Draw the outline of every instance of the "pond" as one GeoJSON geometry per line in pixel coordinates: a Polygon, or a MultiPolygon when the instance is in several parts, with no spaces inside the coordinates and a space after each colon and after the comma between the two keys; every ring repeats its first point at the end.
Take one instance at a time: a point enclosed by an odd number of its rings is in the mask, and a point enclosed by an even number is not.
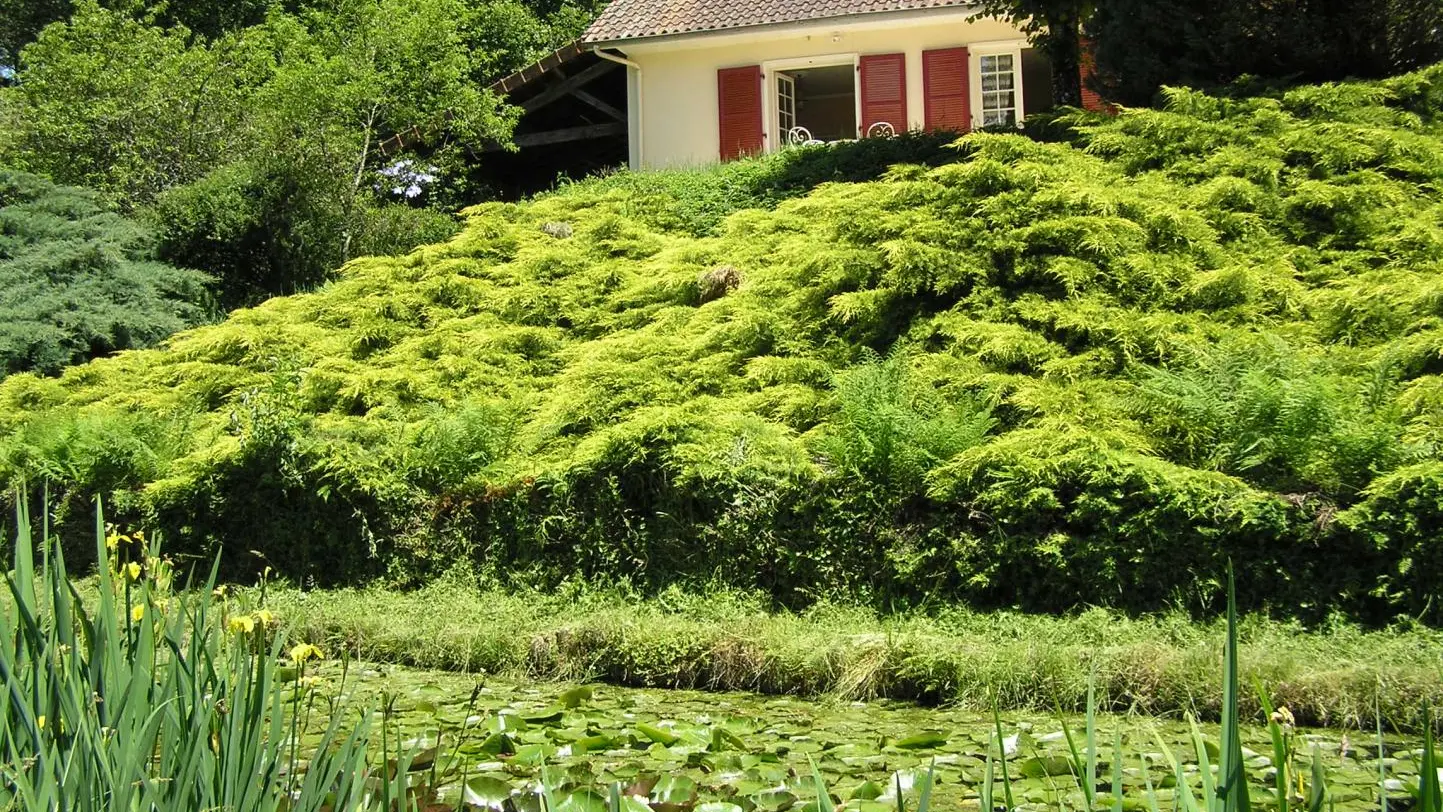
{"type": "MultiPolygon", "coordinates": [[[[989,752],[998,757],[992,716],[885,701],[849,702],[745,694],[506,682],[489,678],[351,663],[347,669],[331,662],[312,671],[313,696],[296,701],[307,731],[302,747],[324,728],[329,701],[345,709],[390,707],[391,741],[399,734],[418,754],[412,766],[417,785],[453,810],[462,800],[472,808],[539,810],[542,785],[569,810],[599,810],[612,785],[647,802],[626,801],[635,810],[719,812],[737,807],[764,812],[815,808],[814,764],[832,796],[861,812],[895,810],[898,789],[912,810],[928,769],[935,770],[932,809],[977,808],[989,752]]],[[[1388,736],[1380,760],[1377,737],[1356,731],[1294,730],[1294,772],[1311,784],[1314,753],[1327,776],[1331,803],[1338,812],[1378,808],[1380,782],[1395,799],[1417,784],[1418,742],[1388,736]]],[[[1186,721],[1122,716],[1098,717],[1098,804],[1110,804],[1115,730],[1121,734],[1125,809],[1146,810],[1149,783],[1164,809],[1174,808],[1176,779],[1166,751],[1176,757],[1190,783],[1200,779],[1193,729],[1186,721]]],[[[1003,712],[1001,730],[1014,801],[1021,809],[1086,808],[1072,768],[1062,722],[1056,717],[1003,712]]],[[[1264,726],[1245,727],[1243,740],[1254,805],[1275,799],[1271,742],[1264,726]]],[[[1217,726],[1199,725],[1205,750],[1216,755],[1217,726]]],[[[1065,717],[1079,748],[1084,747],[1082,716],[1065,717]]],[[[1004,797],[1001,763],[994,764],[997,803],[1004,797]]]]}

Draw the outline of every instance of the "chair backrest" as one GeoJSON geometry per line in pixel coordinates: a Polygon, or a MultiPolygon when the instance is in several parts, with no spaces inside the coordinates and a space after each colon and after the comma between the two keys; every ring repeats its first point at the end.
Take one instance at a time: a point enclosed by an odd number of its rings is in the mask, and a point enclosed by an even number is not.
{"type": "Polygon", "coordinates": [[[868,129],[866,133],[866,137],[871,138],[890,138],[896,136],[896,130],[889,122],[883,121],[879,121],[872,124],[868,129]]]}
{"type": "Polygon", "coordinates": [[[786,143],[793,146],[800,145],[805,145],[814,140],[810,132],[806,127],[798,125],[789,129],[786,134],[786,143]]]}

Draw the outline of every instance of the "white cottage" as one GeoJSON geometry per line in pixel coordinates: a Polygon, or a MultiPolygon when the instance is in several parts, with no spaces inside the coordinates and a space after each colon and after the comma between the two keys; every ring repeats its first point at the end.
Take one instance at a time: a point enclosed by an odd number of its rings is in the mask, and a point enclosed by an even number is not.
{"type": "Polygon", "coordinates": [[[694,166],[774,150],[799,142],[853,139],[921,129],[969,130],[981,126],[1018,124],[1025,115],[1052,107],[1050,65],[1013,26],[979,14],[975,6],[961,0],[613,0],[583,37],[596,54],[627,65],[629,163],[634,169],[694,166]]]}

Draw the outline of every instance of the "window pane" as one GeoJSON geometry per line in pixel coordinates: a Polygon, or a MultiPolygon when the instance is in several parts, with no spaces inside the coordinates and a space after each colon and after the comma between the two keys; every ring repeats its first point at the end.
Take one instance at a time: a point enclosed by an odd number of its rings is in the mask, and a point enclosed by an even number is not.
{"type": "Polygon", "coordinates": [[[1013,67],[1013,57],[1010,53],[1005,55],[1000,55],[996,57],[999,70],[1010,71],[1013,67]]]}
{"type": "Polygon", "coordinates": [[[997,56],[982,56],[980,61],[981,70],[984,72],[988,72],[995,71],[997,66],[997,56]]]}
{"type": "Polygon", "coordinates": [[[984,74],[982,77],[982,91],[996,91],[998,88],[998,76],[995,74],[984,74]]]}
{"type": "Polygon", "coordinates": [[[1014,88],[1014,74],[1010,72],[999,73],[996,77],[996,89],[1010,90],[1014,88]]]}

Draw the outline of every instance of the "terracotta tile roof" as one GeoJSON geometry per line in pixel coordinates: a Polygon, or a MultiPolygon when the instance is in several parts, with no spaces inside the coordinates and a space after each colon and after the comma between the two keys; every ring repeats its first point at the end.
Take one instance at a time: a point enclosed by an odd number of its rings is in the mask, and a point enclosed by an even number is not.
{"type": "Polygon", "coordinates": [[[716,31],[756,26],[817,20],[861,14],[971,5],[971,0],[612,0],[582,38],[587,42],[602,42],[716,31]]]}

